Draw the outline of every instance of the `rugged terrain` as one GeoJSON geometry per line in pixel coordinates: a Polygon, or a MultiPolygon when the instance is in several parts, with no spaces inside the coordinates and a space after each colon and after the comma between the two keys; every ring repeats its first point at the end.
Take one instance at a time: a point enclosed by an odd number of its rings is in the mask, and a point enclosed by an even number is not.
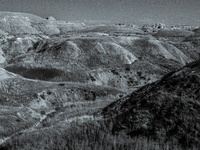
{"type": "Polygon", "coordinates": [[[142,27],[130,25],[87,25],[80,23],[70,23],[63,21],[59,21],[52,17],[44,18],[29,14],[5,12],[0,12],[0,19],[0,105],[1,109],[0,120],[0,147],[6,149],[66,149],[76,149],[81,145],[88,149],[94,149],[100,146],[103,150],[107,144],[107,149],[127,149],[136,148],[145,149],[144,145],[153,149],[159,148],[168,149],[172,143],[182,146],[190,147],[198,144],[199,134],[198,124],[199,74],[199,28],[169,28],[160,24],[142,27]],[[93,147],[91,143],[95,140],[100,141],[93,147]],[[31,142],[30,137],[35,137],[31,142]]]}

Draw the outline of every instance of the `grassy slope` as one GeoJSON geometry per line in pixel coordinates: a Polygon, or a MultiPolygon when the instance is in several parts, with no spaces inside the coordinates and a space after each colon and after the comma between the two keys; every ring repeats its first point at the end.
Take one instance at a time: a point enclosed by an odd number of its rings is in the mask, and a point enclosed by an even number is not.
{"type": "Polygon", "coordinates": [[[154,150],[159,149],[163,149],[163,150],[176,147],[175,145],[170,145],[170,143],[166,143],[156,142],[150,139],[145,138],[141,137],[135,138],[131,138],[125,135],[113,135],[109,129],[107,124],[103,123],[105,122],[99,118],[92,118],[93,111],[108,105],[108,103],[112,102],[110,98],[103,102],[102,104],[102,100],[94,102],[77,103],[72,107],[66,107],[58,110],[53,114],[51,115],[34,130],[32,132],[24,133],[15,136],[2,145],[0,147],[2,149],[38,149],[47,149],[51,150],[56,149],[81,149],[85,150],[102,149],[125,149],[129,150],[136,149],[150,149],[154,150]]]}
{"type": "Polygon", "coordinates": [[[197,61],[187,65],[187,66],[181,69],[176,72],[172,72],[166,75],[161,79],[151,84],[145,86],[134,92],[126,97],[115,102],[111,104],[103,110],[103,115],[110,121],[114,123],[112,129],[113,133],[124,132],[132,136],[141,135],[148,137],[151,137],[155,139],[160,139],[164,141],[175,141],[184,147],[188,147],[199,146],[200,129],[199,128],[200,123],[199,120],[199,92],[200,81],[199,72],[199,61],[197,61]]]}
{"type": "Polygon", "coordinates": [[[0,129],[1,133],[0,134],[1,138],[7,136],[12,135],[12,134],[27,128],[35,124],[42,116],[42,112],[47,113],[52,110],[58,109],[63,106],[73,105],[77,102],[83,103],[88,101],[89,102],[101,98],[106,98],[107,96],[111,96],[115,97],[118,94],[123,93],[123,92],[114,88],[107,87],[103,86],[99,86],[92,84],[85,84],[70,82],[51,82],[29,79],[18,76],[12,78],[8,78],[4,80],[0,81],[1,86],[0,87],[0,92],[1,96],[0,101],[0,106],[2,107],[1,111],[0,122],[1,120],[0,129]]]}

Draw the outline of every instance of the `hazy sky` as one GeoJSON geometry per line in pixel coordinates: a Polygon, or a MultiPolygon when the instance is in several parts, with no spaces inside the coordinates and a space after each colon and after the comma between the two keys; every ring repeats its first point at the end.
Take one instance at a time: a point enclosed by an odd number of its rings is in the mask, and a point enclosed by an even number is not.
{"type": "Polygon", "coordinates": [[[72,21],[95,20],[99,20],[119,22],[140,23],[145,23],[160,22],[168,24],[179,24],[200,25],[200,0],[0,0],[0,11],[9,11],[18,12],[31,13],[45,18],[49,16],[52,16],[58,20],[72,21]]]}

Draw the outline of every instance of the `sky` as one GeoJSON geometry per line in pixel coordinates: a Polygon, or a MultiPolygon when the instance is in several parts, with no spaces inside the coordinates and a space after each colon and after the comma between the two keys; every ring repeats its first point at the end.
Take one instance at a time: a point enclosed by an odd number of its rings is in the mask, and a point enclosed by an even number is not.
{"type": "Polygon", "coordinates": [[[18,12],[29,13],[40,16],[44,18],[51,16],[58,20],[72,21],[91,22],[107,22],[122,23],[145,24],[151,24],[159,22],[171,25],[200,25],[200,0],[0,0],[0,11],[5,11],[18,12]]]}

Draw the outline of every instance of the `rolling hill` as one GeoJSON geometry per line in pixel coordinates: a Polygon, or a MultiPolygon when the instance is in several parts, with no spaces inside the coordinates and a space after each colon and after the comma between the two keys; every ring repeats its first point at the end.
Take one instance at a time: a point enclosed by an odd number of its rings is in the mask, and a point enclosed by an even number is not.
{"type": "Polygon", "coordinates": [[[55,81],[75,81],[87,83],[92,83],[114,87],[126,90],[132,89],[136,86],[141,86],[156,80],[169,71],[176,69],[194,60],[195,59],[190,58],[180,50],[171,44],[156,40],[154,37],[148,37],[145,35],[128,37],[126,36],[104,36],[94,35],[91,37],[83,37],[78,34],[77,36],[68,38],[49,38],[33,37],[29,38],[25,37],[8,39],[2,44],[2,50],[4,53],[4,61],[1,65],[7,70],[29,78],[41,79],[55,81]],[[42,68],[51,69],[55,75],[51,78],[46,77],[42,72],[42,68]],[[29,74],[34,71],[30,70],[38,70],[39,72],[31,77],[29,74]],[[156,72],[151,72],[151,70],[156,70],[156,72]],[[141,69],[139,69],[141,64],[141,69]]]}

